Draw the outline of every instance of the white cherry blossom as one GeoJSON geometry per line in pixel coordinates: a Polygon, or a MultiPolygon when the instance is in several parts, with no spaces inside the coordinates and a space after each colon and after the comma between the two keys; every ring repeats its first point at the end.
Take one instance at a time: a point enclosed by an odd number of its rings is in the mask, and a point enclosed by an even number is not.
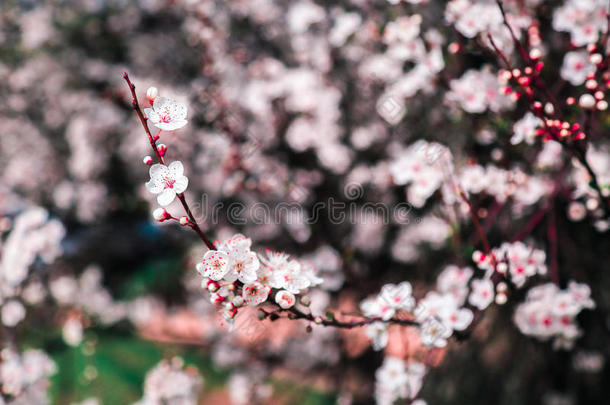
{"type": "Polygon", "coordinates": [[[472,291],[470,295],[468,300],[470,304],[479,309],[482,310],[486,308],[493,302],[494,298],[494,286],[492,282],[488,279],[476,279],[471,282],[472,291]]]}
{"type": "Polygon", "coordinates": [[[243,286],[242,296],[245,303],[251,306],[255,306],[260,304],[266,301],[270,290],[269,287],[265,286],[257,282],[252,283],[243,286]]]}
{"type": "Polygon", "coordinates": [[[155,97],[152,108],[148,108],[144,109],[144,112],[151,123],[161,130],[170,131],[178,129],[186,125],[187,123],[187,108],[185,104],[163,97],[155,97]]]}
{"type": "Polygon", "coordinates": [[[173,202],[177,194],[183,193],[186,189],[188,185],[188,178],[183,174],[184,170],[182,163],[179,161],[174,161],[168,165],[156,164],[149,168],[150,180],[146,184],[146,188],[152,193],[157,194],[157,202],[162,206],[166,206],[173,202]]]}

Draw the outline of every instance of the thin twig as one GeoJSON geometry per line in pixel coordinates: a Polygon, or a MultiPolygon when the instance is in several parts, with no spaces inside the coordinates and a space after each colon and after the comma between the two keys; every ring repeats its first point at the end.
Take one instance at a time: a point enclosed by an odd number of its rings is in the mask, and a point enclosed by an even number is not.
{"type": "MultiPolygon", "coordinates": [[[[156,141],[159,138],[153,137],[147,123],[147,119],[141,110],[135,90],[135,86],[131,81],[126,71],[123,76],[130,89],[132,97],[132,105],[147,135],[152,148],[159,164],[165,165],[165,161],[157,146],[156,141]]],[[[183,193],[179,194],[176,194],[183,207],[189,219],[189,225],[210,250],[216,250],[216,247],[204,233],[199,226],[185,198],[183,193]]]]}

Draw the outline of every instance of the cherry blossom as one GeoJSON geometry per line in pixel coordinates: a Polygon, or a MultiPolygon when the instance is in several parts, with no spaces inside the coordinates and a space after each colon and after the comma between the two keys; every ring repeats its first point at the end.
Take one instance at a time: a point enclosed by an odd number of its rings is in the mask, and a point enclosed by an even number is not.
{"type": "Polygon", "coordinates": [[[185,405],[196,405],[200,399],[198,398],[203,386],[203,380],[195,368],[191,366],[184,366],[184,362],[180,357],[176,357],[169,360],[163,360],[147,373],[144,385],[144,393],[142,399],[134,405],[159,405],[169,403],[177,403],[185,405]]]}
{"type": "Polygon", "coordinates": [[[583,84],[589,75],[595,72],[595,67],[589,61],[589,53],[583,50],[579,51],[566,52],[564,58],[560,73],[562,78],[568,81],[574,86],[583,84]]]}
{"type": "Polygon", "coordinates": [[[176,195],[181,194],[185,191],[188,185],[188,178],[183,174],[184,170],[182,163],[179,161],[174,161],[167,166],[162,164],[155,164],[149,168],[150,180],[146,184],[146,188],[152,193],[157,195],[157,202],[162,206],[167,206],[174,201],[176,195]]]}
{"type": "Polygon", "coordinates": [[[533,144],[536,138],[536,129],[542,125],[543,121],[538,117],[536,117],[532,112],[527,112],[523,117],[513,125],[513,129],[514,133],[510,140],[511,144],[515,145],[520,143],[524,141],[528,144],[533,144]]]}
{"type": "Polygon", "coordinates": [[[249,305],[254,306],[258,305],[266,301],[269,293],[269,288],[257,282],[252,283],[244,285],[243,290],[242,296],[245,303],[249,305]]]}
{"type": "Polygon", "coordinates": [[[582,46],[594,43],[598,40],[601,31],[605,31],[607,26],[606,13],[608,6],[604,0],[568,0],[562,6],[555,10],[553,17],[553,28],[558,31],[565,31],[570,33],[572,43],[576,46],[582,46]]]}
{"type": "Polygon", "coordinates": [[[390,356],[386,356],[381,367],[375,372],[376,382],[376,400],[379,405],[390,405],[396,403],[398,399],[412,400],[417,396],[423,384],[423,378],[426,374],[427,370],[424,364],[416,362],[406,362],[401,358],[390,356]]]}
{"type": "Polygon", "coordinates": [[[161,130],[172,131],[181,128],[187,124],[187,108],[185,104],[163,97],[159,97],[155,95],[152,107],[144,109],[144,112],[152,124],[161,130]]]}
{"type": "Polygon", "coordinates": [[[220,280],[226,275],[229,270],[229,255],[223,251],[211,251],[206,252],[201,263],[197,263],[197,271],[204,277],[206,277],[216,281],[220,280]]]}
{"type": "Polygon", "coordinates": [[[570,349],[582,332],[576,323],[576,317],[582,309],[591,309],[595,307],[595,303],[591,300],[589,286],[571,281],[567,290],[561,290],[555,285],[551,283],[540,285],[529,290],[525,302],[518,306],[514,316],[514,322],[522,333],[543,340],[553,339],[554,348],[570,349]]]}
{"type": "Polygon", "coordinates": [[[490,280],[486,279],[476,279],[471,282],[472,291],[468,298],[468,302],[475,307],[481,310],[485,309],[493,302],[494,298],[494,285],[490,280]]]}
{"type": "MultiPolygon", "coordinates": [[[[412,288],[410,283],[405,281],[397,285],[391,284],[387,284],[382,287],[379,297],[383,303],[396,311],[399,310],[411,311],[415,306],[415,300],[412,295],[412,288]]],[[[394,312],[389,311],[385,311],[384,318],[386,318],[390,313],[392,317],[394,312]]]]}

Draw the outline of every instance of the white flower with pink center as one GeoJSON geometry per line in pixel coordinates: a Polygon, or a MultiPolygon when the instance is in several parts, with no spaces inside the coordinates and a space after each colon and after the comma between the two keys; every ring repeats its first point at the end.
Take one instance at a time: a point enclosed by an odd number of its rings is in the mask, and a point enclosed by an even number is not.
{"type": "Polygon", "coordinates": [[[151,123],[161,130],[170,131],[178,129],[186,125],[188,121],[186,120],[187,114],[187,108],[185,104],[162,97],[155,97],[152,108],[148,108],[144,109],[144,112],[151,123]]]}
{"type": "Polygon", "coordinates": [[[320,284],[322,280],[315,276],[312,269],[308,267],[303,267],[299,261],[289,259],[289,255],[284,253],[267,250],[266,257],[261,256],[260,259],[271,272],[269,279],[269,283],[271,287],[280,289],[282,288],[294,294],[298,294],[302,290],[314,285],[320,284]]]}
{"type": "Polygon", "coordinates": [[[198,272],[204,277],[206,277],[216,281],[221,280],[229,270],[229,256],[226,252],[209,250],[205,255],[201,263],[198,263],[197,268],[198,272]]]}
{"type": "Polygon", "coordinates": [[[420,326],[419,330],[422,343],[427,346],[440,347],[445,347],[447,344],[447,340],[452,334],[452,329],[444,324],[436,318],[430,317],[425,320],[420,326]]]}
{"type": "MultiPolygon", "coordinates": [[[[412,295],[412,288],[410,283],[405,281],[397,285],[393,284],[387,284],[382,287],[379,298],[387,305],[396,311],[399,310],[411,311],[415,305],[415,300],[412,295]]],[[[393,316],[393,312],[389,317],[393,316]]]]}
{"type": "Polygon", "coordinates": [[[275,298],[275,302],[283,309],[287,309],[293,307],[296,302],[296,300],[295,295],[288,291],[284,290],[281,290],[276,293],[275,298]]]}
{"type": "Polygon", "coordinates": [[[444,294],[451,294],[459,305],[462,305],[465,301],[468,294],[468,290],[467,285],[473,274],[473,270],[468,267],[461,268],[454,265],[449,265],[440,273],[437,279],[437,291],[444,294]]]}
{"type": "Polygon", "coordinates": [[[468,300],[470,304],[479,309],[482,310],[486,308],[493,302],[494,296],[494,286],[492,282],[488,279],[474,279],[471,284],[472,290],[468,300]]]}
{"type": "Polygon", "coordinates": [[[595,72],[595,66],[589,62],[589,52],[583,50],[577,51],[567,52],[564,57],[563,64],[560,71],[561,77],[565,80],[576,86],[583,84],[589,75],[595,72]]]}
{"type": "Polygon", "coordinates": [[[238,279],[244,283],[249,283],[254,282],[257,278],[257,271],[260,267],[260,263],[256,253],[250,251],[250,246],[251,242],[248,238],[237,242],[227,250],[229,261],[228,270],[224,277],[225,281],[233,282],[238,279]]]}
{"type": "Polygon", "coordinates": [[[525,140],[526,144],[533,144],[535,141],[537,135],[536,130],[543,125],[543,121],[532,113],[528,111],[522,118],[513,125],[513,131],[514,133],[510,140],[511,144],[515,145],[520,143],[525,140]]]}
{"type": "Polygon", "coordinates": [[[469,326],[473,319],[473,315],[472,311],[466,308],[459,308],[455,306],[444,306],[439,310],[439,314],[438,316],[441,320],[443,324],[447,326],[453,330],[461,331],[465,329],[469,326]]]}
{"type": "Polygon", "coordinates": [[[368,298],[361,302],[360,307],[364,315],[368,317],[379,317],[384,320],[388,320],[392,318],[396,313],[396,309],[378,295],[374,297],[368,298]]]}
{"type": "Polygon", "coordinates": [[[179,161],[174,161],[168,165],[156,164],[150,167],[149,172],[150,176],[150,180],[145,184],[147,189],[152,193],[157,195],[157,202],[162,206],[166,206],[173,202],[176,196],[184,192],[188,185],[188,178],[183,174],[184,170],[182,163],[179,161]]]}
{"type": "Polygon", "coordinates": [[[243,286],[242,295],[243,299],[245,303],[251,306],[255,306],[260,304],[266,301],[270,290],[269,287],[263,285],[257,282],[252,282],[254,283],[247,284],[243,286]]]}
{"type": "Polygon", "coordinates": [[[590,290],[588,286],[570,281],[567,289],[561,290],[555,285],[551,283],[531,288],[526,297],[526,301],[518,306],[514,317],[514,321],[521,332],[527,335],[532,336],[544,341],[553,338],[554,348],[570,349],[573,345],[574,341],[583,333],[576,323],[576,318],[582,309],[594,307],[594,302],[589,298],[590,290]]]}

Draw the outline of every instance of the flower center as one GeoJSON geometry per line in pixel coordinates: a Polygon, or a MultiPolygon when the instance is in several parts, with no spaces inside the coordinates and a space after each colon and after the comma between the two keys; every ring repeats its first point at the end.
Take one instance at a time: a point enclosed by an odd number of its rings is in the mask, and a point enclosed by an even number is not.
{"type": "Polygon", "coordinates": [[[164,188],[173,188],[174,184],[175,184],[175,180],[169,177],[165,177],[164,180],[164,188]]]}

